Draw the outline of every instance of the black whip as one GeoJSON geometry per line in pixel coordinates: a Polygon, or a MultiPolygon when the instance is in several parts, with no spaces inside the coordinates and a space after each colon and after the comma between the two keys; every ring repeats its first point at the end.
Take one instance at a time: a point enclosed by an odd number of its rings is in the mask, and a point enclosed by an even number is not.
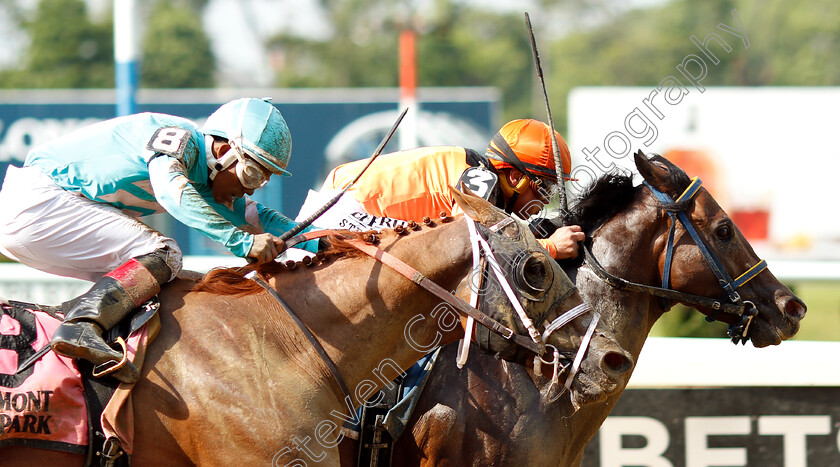
{"type": "Polygon", "coordinates": [[[554,157],[558,183],[557,188],[559,193],[561,214],[561,220],[564,224],[568,210],[568,206],[565,189],[565,185],[562,162],[559,147],[555,133],[553,119],[550,109],[549,100],[545,83],[534,33],[528,13],[526,11],[525,18],[529,34],[531,47],[537,74],[540,82],[544,98],[554,157]]]}
{"type": "Polygon", "coordinates": [[[381,153],[386,145],[397,129],[408,110],[407,106],[400,114],[394,124],[374,152],[365,166],[355,178],[338,194],[330,200],[323,206],[309,217],[288,231],[282,234],[279,238],[284,241],[288,240],[296,235],[313,223],[319,217],[336,204],[341,197],[353,186],[372,163],[381,153]]]}

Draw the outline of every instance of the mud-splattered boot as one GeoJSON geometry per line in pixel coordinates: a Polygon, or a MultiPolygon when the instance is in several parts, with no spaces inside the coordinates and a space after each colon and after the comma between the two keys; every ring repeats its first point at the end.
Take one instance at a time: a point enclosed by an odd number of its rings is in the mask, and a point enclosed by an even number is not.
{"type": "Polygon", "coordinates": [[[81,296],[65,316],[65,320],[58,328],[52,338],[50,345],[56,353],[72,358],[85,359],[95,365],[95,373],[101,376],[108,374],[126,383],[135,383],[139,378],[139,370],[126,358],[122,349],[116,350],[107,344],[102,336],[143,303],[161,291],[161,285],[170,279],[171,270],[163,259],[163,254],[156,252],[132,259],[106,275],[92,286],[90,290],[81,296]]]}

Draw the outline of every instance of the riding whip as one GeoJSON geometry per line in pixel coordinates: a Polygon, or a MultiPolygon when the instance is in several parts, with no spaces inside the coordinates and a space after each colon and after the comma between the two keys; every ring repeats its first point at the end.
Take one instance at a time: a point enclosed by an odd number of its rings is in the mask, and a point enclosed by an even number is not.
{"type": "Polygon", "coordinates": [[[403,118],[409,109],[406,107],[400,114],[395,122],[378,146],[363,169],[359,173],[341,192],[331,199],[309,217],[288,231],[279,236],[281,240],[286,241],[292,238],[310,225],[319,217],[336,204],[341,197],[354,185],[377,157],[379,156],[390,139],[396,131],[403,118]]]}
{"type": "Polygon", "coordinates": [[[558,189],[560,201],[561,219],[561,223],[565,224],[565,218],[568,210],[562,162],[558,142],[556,137],[552,115],[550,109],[549,100],[545,83],[534,33],[527,11],[525,15],[526,24],[528,29],[531,47],[535,66],[544,98],[553,151],[558,182],[558,189]]]}

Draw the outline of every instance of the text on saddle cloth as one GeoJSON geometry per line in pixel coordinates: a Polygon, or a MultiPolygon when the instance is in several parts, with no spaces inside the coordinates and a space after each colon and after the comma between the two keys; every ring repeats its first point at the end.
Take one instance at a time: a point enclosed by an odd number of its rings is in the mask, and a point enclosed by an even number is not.
{"type": "Polygon", "coordinates": [[[40,310],[4,305],[0,317],[0,389],[0,444],[11,445],[18,439],[41,440],[72,451],[74,446],[82,446],[80,453],[88,443],[88,429],[84,392],[78,367],[72,359],[48,351],[36,364],[17,374],[18,365],[44,346],[48,346],[50,338],[60,324],[60,320],[40,310]]]}
{"type": "MultiPolygon", "coordinates": [[[[51,337],[61,323],[61,318],[33,306],[24,306],[13,301],[13,305],[0,305],[0,447],[23,445],[70,452],[85,453],[89,442],[89,423],[82,376],[76,363],[73,359],[59,355],[54,352],[47,352],[32,365],[18,373],[20,364],[48,345],[51,337]]],[[[144,327],[131,335],[127,340],[130,359],[134,360],[140,341],[147,341],[148,329],[144,327]]]]}
{"type": "MultiPolygon", "coordinates": [[[[335,205],[313,222],[314,226],[324,229],[345,229],[357,231],[378,230],[393,228],[400,226],[408,226],[407,222],[403,220],[385,217],[380,217],[367,213],[362,205],[349,194],[345,194],[335,205]]],[[[328,200],[338,193],[338,190],[326,190],[319,192],[310,190],[304,203],[295,221],[300,222],[308,217],[318,209],[328,200]]]]}

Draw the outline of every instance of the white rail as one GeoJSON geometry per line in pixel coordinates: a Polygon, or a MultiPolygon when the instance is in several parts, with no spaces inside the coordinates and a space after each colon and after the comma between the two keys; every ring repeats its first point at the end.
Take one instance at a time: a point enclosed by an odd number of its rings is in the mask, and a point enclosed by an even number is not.
{"type": "MultiPolygon", "coordinates": [[[[75,297],[87,291],[92,284],[82,280],[57,276],[36,270],[18,263],[1,263],[0,268],[0,296],[9,299],[46,305],[55,305],[75,297]]],[[[184,260],[184,269],[205,272],[214,267],[221,266],[240,266],[245,264],[244,259],[231,256],[186,256],[184,260]]]]}
{"type": "Polygon", "coordinates": [[[628,388],[649,388],[755,386],[840,386],[840,374],[832,362],[833,356],[840,354],[840,342],[806,341],[785,341],[778,345],[759,349],[749,344],[736,346],[727,339],[651,337],[646,341],[629,383],[628,388]]]}

